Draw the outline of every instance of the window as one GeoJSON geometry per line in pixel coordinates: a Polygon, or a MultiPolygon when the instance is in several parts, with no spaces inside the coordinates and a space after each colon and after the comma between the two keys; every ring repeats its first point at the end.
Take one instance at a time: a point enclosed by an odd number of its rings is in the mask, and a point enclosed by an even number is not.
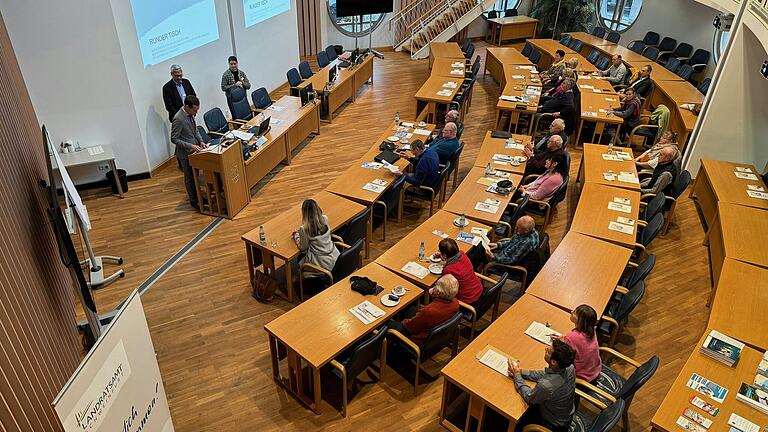
{"type": "Polygon", "coordinates": [[[719,60],[721,56],[725,50],[728,40],[729,32],[716,29],[714,34],[713,43],[713,59],[716,65],[719,60]]]}
{"type": "Polygon", "coordinates": [[[596,10],[600,25],[611,31],[623,32],[633,25],[639,15],[642,5],[642,0],[596,0],[596,10]]]}
{"type": "Polygon", "coordinates": [[[336,16],[336,0],[328,0],[327,4],[328,8],[329,17],[339,31],[348,36],[367,36],[371,31],[376,29],[384,20],[385,14],[362,15],[362,23],[360,16],[348,17],[342,17],[340,18],[336,16]]]}
{"type": "Polygon", "coordinates": [[[503,16],[504,12],[508,9],[518,8],[522,0],[496,0],[491,7],[487,8],[486,12],[493,10],[499,12],[499,15],[503,16]]]}

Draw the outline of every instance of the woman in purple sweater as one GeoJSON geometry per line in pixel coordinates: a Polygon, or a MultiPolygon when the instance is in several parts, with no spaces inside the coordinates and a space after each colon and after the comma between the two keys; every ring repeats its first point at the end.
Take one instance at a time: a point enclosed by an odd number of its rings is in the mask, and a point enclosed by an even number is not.
{"type": "Polygon", "coordinates": [[[548,201],[560,187],[563,183],[568,173],[568,168],[564,152],[557,152],[548,157],[545,162],[545,173],[541,175],[533,182],[526,185],[520,186],[520,191],[528,195],[533,199],[541,201],[548,201]]]}
{"type": "Polygon", "coordinates": [[[572,313],[570,319],[575,324],[575,328],[561,338],[565,342],[572,348],[575,353],[574,365],[576,373],[576,377],[584,380],[590,382],[594,381],[599,375],[602,364],[599,352],[599,348],[595,329],[597,321],[597,315],[594,309],[588,305],[584,304],[577,307],[572,313]]]}

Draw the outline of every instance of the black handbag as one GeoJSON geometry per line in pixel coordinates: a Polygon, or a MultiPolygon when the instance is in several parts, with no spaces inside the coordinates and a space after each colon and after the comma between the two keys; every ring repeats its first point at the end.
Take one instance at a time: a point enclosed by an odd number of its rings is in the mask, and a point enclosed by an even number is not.
{"type": "Polygon", "coordinates": [[[351,289],[364,295],[376,295],[383,291],[383,287],[377,285],[376,281],[373,281],[367,277],[355,276],[350,277],[351,289]]]}

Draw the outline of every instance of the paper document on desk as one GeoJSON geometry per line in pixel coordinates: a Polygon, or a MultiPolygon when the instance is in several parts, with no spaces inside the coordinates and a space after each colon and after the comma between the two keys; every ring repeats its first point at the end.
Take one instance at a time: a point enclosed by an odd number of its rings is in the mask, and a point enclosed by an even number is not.
{"type": "Polygon", "coordinates": [[[592,91],[594,93],[602,93],[602,90],[597,88],[593,88],[592,91]]]}
{"type": "Polygon", "coordinates": [[[433,230],[432,233],[433,234],[441,238],[442,239],[448,238],[449,236],[449,235],[440,230],[433,230]]]}
{"type": "Polygon", "coordinates": [[[367,183],[361,188],[375,193],[380,193],[384,191],[385,190],[385,186],[381,186],[373,183],[367,183]]]}
{"type": "Polygon", "coordinates": [[[361,166],[362,168],[378,170],[379,169],[383,166],[383,164],[378,162],[364,162],[361,166]]]}
{"type": "Polygon", "coordinates": [[[609,230],[620,232],[625,234],[632,235],[634,232],[634,227],[630,225],[626,225],[615,221],[610,221],[608,227],[609,230]]]}
{"type": "Polygon", "coordinates": [[[494,154],[492,158],[494,160],[503,161],[507,162],[512,160],[513,156],[509,155],[499,154],[494,154]]]}
{"type": "Polygon", "coordinates": [[[495,181],[497,180],[487,177],[482,177],[477,180],[477,183],[487,186],[490,186],[497,182],[495,181]]]}
{"type": "Polygon", "coordinates": [[[584,89],[594,89],[594,86],[590,85],[589,85],[583,84],[585,85],[579,85],[579,88],[584,89]]]}
{"type": "Polygon", "coordinates": [[[429,274],[429,270],[425,267],[413,261],[409,261],[406,265],[401,268],[401,271],[405,272],[405,273],[413,275],[419,279],[423,279],[425,277],[429,274]]]}
{"type": "Polygon", "coordinates": [[[523,65],[517,66],[518,69],[525,69],[535,71],[535,67],[533,66],[523,65]]]}
{"type": "Polygon", "coordinates": [[[385,312],[369,301],[366,300],[354,307],[349,309],[352,314],[359,319],[365,324],[369,324],[375,321],[379,318],[385,315],[385,312]]]}
{"type": "Polygon", "coordinates": [[[740,172],[734,172],[734,173],[737,178],[751,180],[758,180],[758,178],[755,174],[740,172]]]}
{"type": "Polygon", "coordinates": [[[735,168],[737,172],[749,173],[753,173],[752,172],[751,168],[747,167],[737,167],[735,168]]]}
{"type": "Polygon", "coordinates": [[[458,86],[457,82],[453,81],[450,81],[445,83],[441,86],[444,88],[451,88],[449,89],[457,88],[458,86]]]}
{"type": "Polygon", "coordinates": [[[512,75],[511,78],[514,79],[525,79],[525,76],[523,75],[512,75]]]}
{"type": "Polygon", "coordinates": [[[284,110],[286,108],[282,106],[272,105],[271,105],[266,108],[267,109],[273,111],[280,112],[284,110]]]}
{"type": "Polygon", "coordinates": [[[485,352],[479,359],[480,362],[485,365],[505,376],[508,376],[508,358],[505,356],[489,348],[485,352]]]}
{"type": "Polygon", "coordinates": [[[99,145],[100,146],[88,147],[87,148],[88,152],[90,156],[93,156],[104,153],[104,151],[103,147],[99,145]]]}
{"type": "Polygon", "coordinates": [[[747,185],[748,190],[752,191],[765,192],[765,190],[763,187],[756,185],[747,185]]]}
{"type": "Polygon", "coordinates": [[[617,157],[621,160],[623,160],[628,161],[632,159],[631,155],[627,152],[621,151],[616,151],[615,153],[617,157]]]}
{"type": "Polygon", "coordinates": [[[383,162],[382,160],[383,167],[393,173],[399,172],[400,170],[401,169],[397,166],[389,163],[384,160],[383,162]]]}
{"type": "Polygon", "coordinates": [[[728,421],[728,425],[742,432],[760,432],[760,426],[734,413],[732,413],[728,421]]]}
{"type": "Polygon", "coordinates": [[[452,95],[452,91],[448,90],[441,90],[436,92],[436,94],[439,96],[443,96],[445,97],[450,96],[452,95]]]}
{"type": "Polygon", "coordinates": [[[427,136],[431,134],[431,132],[430,131],[425,129],[420,129],[418,128],[413,131],[414,136],[415,135],[423,135],[427,136]]]}
{"type": "Polygon", "coordinates": [[[400,126],[411,128],[414,127],[414,123],[408,122],[402,122],[401,121],[400,126]]]}
{"type": "Polygon", "coordinates": [[[265,144],[267,142],[267,138],[262,136],[263,137],[259,137],[253,145],[257,150],[261,148],[261,146],[265,144]]]}
{"type": "Polygon", "coordinates": [[[487,253],[491,253],[490,246],[489,247],[490,241],[488,238],[485,234],[479,234],[473,239],[472,244],[473,246],[482,245],[485,250],[487,253]]]}
{"type": "Polygon", "coordinates": [[[635,220],[630,218],[628,218],[621,216],[619,216],[616,218],[617,222],[627,225],[634,226],[635,220]]]}
{"type": "Polygon", "coordinates": [[[509,142],[505,143],[505,149],[514,149],[523,150],[525,146],[523,144],[513,143],[515,142],[510,143],[509,142]]]}
{"type": "Polygon", "coordinates": [[[502,95],[498,98],[501,100],[511,102],[519,102],[523,100],[520,97],[512,95],[502,95]]]}
{"type": "Polygon", "coordinates": [[[499,206],[494,206],[483,202],[479,202],[475,205],[474,209],[483,212],[492,214],[496,214],[499,210],[499,206]]]}
{"type": "Polygon", "coordinates": [[[246,142],[250,141],[251,137],[252,139],[254,135],[255,134],[251,133],[238,130],[233,130],[229,132],[237,139],[240,139],[246,142]]]}
{"type": "Polygon", "coordinates": [[[759,199],[768,200],[768,193],[764,192],[754,191],[749,191],[748,189],[747,193],[750,197],[759,199]]]}
{"type": "Polygon", "coordinates": [[[637,177],[634,173],[628,172],[620,172],[618,179],[619,181],[628,183],[639,184],[639,181],[637,177]]]}
{"type": "Polygon", "coordinates": [[[457,68],[466,66],[465,65],[465,64],[461,62],[455,62],[451,64],[451,67],[457,68]]]}
{"type": "Polygon", "coordinates": [[[620,159],[617,155],[604,153],[603,155],[602,153],[602,159],[608,161],[620,161],[620,159]]]}
{"type": "Polygon", "coordinates": [[[554,335],[554,337],[559,337],[563,335],[544,324],[536,321],[533,321],[525,331],[525,334],[544,344],[551,345],[551,339],[554,335]]]}
{"type": "Polygon", "coordinates": [[[450,71],[451,76],[452,75],[464,75],[464,73],[465,73],[463,69],[454,69],[450,71]]]}
{"type": "Polygon", "coordinates": [[[597,117],[597,113],[596,112],[588,111],[582,111],[582,116],[595,117],[597,117]]]}
{"type": "Polygon", "coordinates": [[[608,209],[610,210],[617,211],[630,214],[633,208],[629,205],[624,204],[615,202],[609,202],[608,205],[608,209]]]}

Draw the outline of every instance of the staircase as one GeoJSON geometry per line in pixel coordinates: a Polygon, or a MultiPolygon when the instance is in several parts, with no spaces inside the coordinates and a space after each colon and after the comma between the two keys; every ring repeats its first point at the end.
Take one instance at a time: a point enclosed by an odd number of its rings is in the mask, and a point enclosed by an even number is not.
{"type": "Polygon", "coordinates": [[[483,13],[485,9],[492,6],[495,2],[494,0],[417,0],[401,10],[388,22],[393,35],[393,48],[397,51],[410,51],[412,59],[426,58],[429,54],[429,42],[445,42],[462,30],[483,13]]]}

